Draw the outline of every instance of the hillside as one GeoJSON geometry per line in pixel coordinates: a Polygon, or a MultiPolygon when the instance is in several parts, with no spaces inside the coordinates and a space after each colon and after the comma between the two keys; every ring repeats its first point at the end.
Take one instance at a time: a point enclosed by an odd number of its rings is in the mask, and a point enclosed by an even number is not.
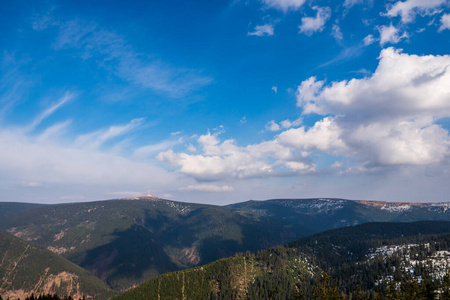
{"type": "Polygon", "coordinates": [[[107,299],[115,293],[91,273],[46,249],[33,245],[15,237],[5,232],[0,231],[0,294],[5,300],[9,297],[12,299],[23,298],[33,293],[38,294],[56,293],[62,296],[70,296],[77,299],[84,296],[88,299],[107,299]]]}
{"type": "Polygon", "coordinates": [[[440,295],[445,299],[450,296],[450,278],[448,272],[450,264],[450,222],[418,222],[416,223],[372,223],[333,230],[301,239],[285,247],[278,247],[260,251],[254,254],[249,253],[241,254],[200,267],[163,275],[152,279],[138,287],[116,297],[117,300],[136,299],[309,299],[340,299],[344,298],[363,299],[418,299],[427,293],[433,297],[440,295]],[[404,287],[399,291],[398,286],[404,287]]]}

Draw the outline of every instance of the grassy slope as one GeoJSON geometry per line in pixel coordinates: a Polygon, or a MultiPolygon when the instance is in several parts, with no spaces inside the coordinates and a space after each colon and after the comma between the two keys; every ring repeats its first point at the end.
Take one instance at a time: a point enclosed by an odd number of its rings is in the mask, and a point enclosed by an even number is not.
{"type": "Polygon", "coordinates": [[[94,297],[97,299],[107,299],[115,293],[96,277],[86,270],[72,263],[60,256],[48,250],[21,240],[5,232],[0,231],[0,294],[5,296],[10,294],[13,291],[23,296],[34,292],[35,294],[46,293],[58,293],[59,295],[76,296],[84,295],[94,297]]]}

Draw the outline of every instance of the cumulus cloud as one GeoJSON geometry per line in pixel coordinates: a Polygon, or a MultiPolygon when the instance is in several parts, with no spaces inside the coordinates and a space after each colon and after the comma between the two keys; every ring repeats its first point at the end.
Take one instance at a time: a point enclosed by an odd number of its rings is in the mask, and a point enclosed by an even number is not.
{"type": "Polygon", "coordinates": [[[380,45],[382,46],[388,43],[396,44],[400,42],[401,39],[406,38],[408,37],[406,32],[401,35],[400,34],[399,29],[394,26],[391,23],[388,27],[383,25],[378,28],[380,35],[380,45]]]}
{"type": "Polygon", "coordinates": [[[261,0],[269,7],[270,7],[286,12],[289,10],[297,10],[307,1],[305,0],[261,0]]]}
{"type": "Polygon", "coordinates": [[[284,129],[287,129],[292,127],[296,127],[302,124],[302,119],[300,118],[293,121],[291,121],[288,119],[281,121],[280,124],[284,129]]]}
{"type": "Polygon", "coordinates": [[[200,149],[196,154],[178,153],[171,150],[159,153],[156,158],[177,168],[182,173],[203,181],[209,181],[229,179],[256,178],[298,174],[308,174],[317,172],[317,166],[312,156],[323,154],[339,158],[339,165],[327,166],[335,172],[345,173],[343,160],[347,159],[352,161],[351,173],[373,170],[382,167],[402,166],[433,165],[447,160],[450,155],[450,141],[449,132],[437,123],[438,119],[450,117],[450,56],[428,56],[409,55],[393,48],[381,50],[378,67],[374,73],[363,78],[332,82],[328,84],[313,77],[302,82],[297,89],[297,105],[303,108],[303,114],[316,114],[324,116],[311,127],[303,126],[300,119],[294,121],[286,120],[280,122],[270,121],[267,125],[267,130],[280,131],[272,140],[239,147],[233,139],[220,140],[218,132],[201,135],[196,139],[200,149]]]}
{"type": "Polygon", "coordinates": [[[425,15],[432,15],[436,14],[440,12],[439,8],[447,2],[447,0],[408,0],[404,1],[399,1],[389,7],[387,11],[384,15],[389,17],[393,17],[400,16],[403,23],[409,23],[413,22],[417,14],[424,16],[425,15]]]}
{"type": "MultiPolygon", "coordinates": [[[[192,176],[198,180],[210,181],[231,178],[249,178],[275,176],[279,175],[283,173],[283,167],[298,173],[307,173],[315,171],[315,165],[307,156],[306,149],[323,149],[322,141],[315,140],[307,134],[311,129],[319,134],[322,134],[321,130],[328,130],[319,125],[310,129],[305,128],[301,129],[302,133],[295,134],[279,135],[272,140],[242,147],[236,145],[235,141],[230,139],[224,141],[220,141],[217,135],[209,133],[199,137],[198,142],[202,149],[202,153],[194,155],[183,153],[175,153],[172,149],[161,153],[156,157],[160,160],[173,166],[180,167],[179,172],[192,176]],[[306,137],[305,142],[296,142],[294,139],[306,137]]],[[[334,147],[334,144],[329,146],[329,148],[334,147]]]]}
{"type": "Polygon", "coordinates": [[[255,36],[273,36],[274,34],[274,25],[272,24],[266,24],[262,25],[257,25],[254,30],[255,31],[249,32],[248,31],[248,35],[255,36]]]}
{"type": "Polygon", "coordinates": [[[260,161],[253,156],[246,149],[236,146],[234,140],[227,140],[220,142],[216,134],[207,133],[209,134],[199,136],[198,142],[202,149],[203,153],[194,155],[183,153],[176,153],[171,150],[159,153],[157,157],[159,160],[174,166],[181,166],[180,172],[191,175],[200,180],[219,180],[227,177],[236,178],[257,177],[263,174],[268,174],[274,172],[269,164],[263,161],[260,161]]]}
{"type": "Polygon", "coordinates": [[[230,192],[234,191],[234,188],[230,186],[226,185],[203,184],[198,184],[196,185],[191,185],[184,187],[179,188],[180,191],[193,191],[212,192],[230,192]]]}
{"type": "Polygon", "coordinates": [[[281,130],[280,124],[279,126],[274,120],[272,120],[265,125],[265,130],[270,131],[277,131],[281,130]]]}
{"type": "Polygon", "coordinates": [[[330,7],[321,7],[315,6],[311,8],[318,12],[316,13],[316,17],[304,17],[301,19],[302,23],[299,27],[300,31],[299,32],[307,35],[311,35],[315,32],[322,32],[327,21],[331,16],[331,11],[330,7]]]}
{"type": "Polygon", "coordinates": [[[368,35],[363,39],[363,41],[365,46],[371,45],[372,44],[376,41],[372,34],[368,35]]]}
{"type": "Polygon", "coordinates": [[[291,121],[288,119],[281,121],[278,123],[273,120],[269,121],[265,126],[265,130],[274,132],[275,131],[279,131],[283,129],[288,129],[292,127],[296,127],[302,124],[302,119],[300,118],[293,121],[291,121]]]}
{"type": "Polygon", "coordinates": [[[345,145],[349,150],[370,165],[415,165],[436,163],[444,160],[449,154],[450,139],[447,130],[434,122],[441,118],[450,117],[450,88],[448,84],[450,77],[450,56],[421,56],[404,54],[399,50],[388,48],[381,51],[379,66],[372,76],[361,79],[355,79],[336,82],[326,85],[324,81],[318,81],[313,77],[306,80],[298,87],[297,94],[298,105],[303,107],[305,113],[317,113],[323,115],[335,115],[328,126],[335,129],[330,133],[341,140],[338,145],[345,145]]]}
{"type": "Polygon", "coordinates": [[[441,25],[438,30],[440,32],[446,29],[450,29],[450,14],[443,14],[441,18],[441,25]]]}
{"type": "Polygon", "coordinates": [[[314,126],[307,130],[303,127],[287,130],[281,133],[277,139],[281,145],[309,150],[310,149],[316,149],[328,152],[334,150],[345,150],[346,146],[340,137],[341,133],[341,129],[337,125],[333,118],[327,117],[320,121],[316,122],[314,126]]]}

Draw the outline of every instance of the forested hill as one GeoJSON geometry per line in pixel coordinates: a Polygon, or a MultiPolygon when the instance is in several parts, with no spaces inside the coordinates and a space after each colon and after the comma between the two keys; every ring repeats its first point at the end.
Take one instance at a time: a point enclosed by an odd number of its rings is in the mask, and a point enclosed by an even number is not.
{"type": "Polygon", "coordinates": [[[0,202],[0,218],[2,218],[13,215],[18,213],[36,208],[46,206],[43,204],[26,203],[14,202],[0,202]]]}
{"type": "Polygon", "coordinates": [[[415,223],[372,223],[333,230],[301,239],[285,247],[281,246],[261,251],[254,254],[247,252],[200,267],[167,274],[152,279],[138,287],[120,295],[115,299],[314,299],[369,299],[426,299],[440,296],[443,300],[450,296],[450,279],[448,275],[448,267],[450,263],[450,222],[419,222],[415,223]]]}
{"type": "Polygon", "coordinates": [[[16,299],[19,297],[22,299],[34,293],[36,295],[40,294],[55,293],[66,296],[70,296],[77,299],[84,296],[88,299],[107,299],[115,294],[112,290],[91,273],[50,251],[17,238],[6,232],[0,231],[0,294],[5,299],[16,299]]]}

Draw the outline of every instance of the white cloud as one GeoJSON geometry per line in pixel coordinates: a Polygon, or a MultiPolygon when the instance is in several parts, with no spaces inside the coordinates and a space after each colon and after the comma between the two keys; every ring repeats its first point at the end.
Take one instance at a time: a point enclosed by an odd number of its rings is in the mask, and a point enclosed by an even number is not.
{"type": "Polygon", "coordinates": [[[390,7],[384,15],[389,17],[393,17],[400,16],[403,23],[410,23],[414,21],[416,15],[419,14],[423,16],[426,15],[433,15],[439,13],[440,11],[438,8],[447,3],[447,0],[408,0],[404,1],[399,1],[390,7]]]}
{"type": "MultiPolygon", "coordinates": [[[[342,144],[349,148],[349,153],[357,156],[368,165],[411,165],[430,164],[443,161],[449,154],[450,141],[448,131],[434,122],[441,118],[450,117],[450,56],[421,56],[405,54],[392,48],[382,50],[378,67],[372,77],[336,82],[326,85],[324,81],[318,81],[313,77],[305,81],[298,87],[297,96],[298,105],[303,107],[305,113],[331,114],[337,116],[328,126],[334,128],[327,140],[331,139],[333,135],[342,140],[342,144]]],[[[328,148],[326,143],[322,149],[328,148]]]]}
{"type": "Polygon", "coordinates": [[[190,185],[186,187],[179,188],[180,191],[193,191],[212,192],[230,192],[234,191],[234,188],[230,186],[226,185],[222,185],[204,184],[199,184],[195,185],[190,185]]]}
{"type": "Polygon", "coordinates": [[[310,149],[316,149],[328,152],[335,150],[343,151],[346,147],[345,144],[340,137],[341,133],[341,129],[337,125],[335,121],[332,118],[328,117],[315,123],[315,125],[308,130],[304,127],[286,130],[280,134],[277,140],[280,144],[285,146],[309,150],[310,149]]]}
{"type": "Polygon", "coordinates": [[[187,146],[187,150],[191,152],[196,152],[197,150],[197,149],[194,145],[190,144],[187,146]]]}
{"type": "Polygon", "coordinates": [[[272,92],[273,90],[276,94],[278,90],[278,87],[276,86],[272,86],[271,90],[272,88],[272,92]]]}
{"type": "Polygon", "coordinates": [[[381,25],[378,29],[380,33],[380,45],[382,46],[388,43],[396,44],[396,43],[400,42],[401,39],[406,38],[408,37],[405,31],[400,37],[399,32],[400,31],[396,27],[391,24],[388,26],[381,25]]]}
{"type": "Polygon", "coordinates": [[[286,12],[289,10],[297,10],[307,1],[305,0],[262,0],[267,6],[286,12]]]}
{"type": "MultiPolygon", "coordinates": [[[[180,168],[180,172],[194,177],[199,180],[214,180],[250,178],[276,176],[286,173],[284,167],[296,173],[310,173],[315,171],[316,166],[308,156],[307,150],[331,151],[343,148],[339,139],[334,137],[331,132],[336,129],[333,123],[327,119],[308,129],[304,127],[288,130],[283,132],[272,140],[242,147],[237,146],[233,140],[220,141],[217,135],[208,133],[199,137],[198,142],[202,149],[202,153],[195,155],[183,153],[175,153],[172,149],[161,153],[156,157],[161,161],[180,168]]],[[[287,121],[285,125],[299,124],[298,120],[293,122],[287,121]]]]}
{"type": "Polygon", "coordinates": [[[345,6],[343,7],[350,8],[355,5],[363,2],[365,0],[345,0],[343,5],[345,6]]]}
{"type": "Polygon", "coordinates": [[[240,178],[259,177],[264,175],[262,174],[271,174],[273,171],[270,165],[255,159],[248,153],[235,149],[233,153],[210,155],[190,155],[183,153],[175,153],[171,150],[158,154],[157,158],[162,161],[174,166],[181,166],[180,172],[194,177],[201,180],[220,180],[226,178],[240,178]]]}
{"type": "Polygon", "coordinates": [[[75,144],[77,147],[86,148],[98,148],[106,142],[110,140],[123,135],[134,129],[142,124],[144,120],[143,118],[132,119],[128,124],[122,125],[117,125],[111,126],[107,129],[103,129],[87,134],[81,135],[76,139],[75,144]]]}
{"type": "Polygon", "coordinates": [[[303,120],[300,118],[293,121],[291,121],[288,119],[281,121],[280,124],[284,129],[287,129],[292,127],[296,127],[302,124],[303,120]]]}
{"type": "Polygon", "coordinates": [[[440,32],[446,29],[450,29],[450,14],[443,14],[440,21],[441,21],[441,25],[439,29],[437,30],[440,32]]]}
{"type": "Polygon", "coordinates": [[[0,142],[2,146],[0,150],[0,184],[2,188],[9,187],[16,182],[39,182],[42,186],[53,185],[65,186],[70,185],[96,186],[100,189],[105,186],[115,186],[146,185],[150,183],[159,186],[167,186],[167,180],[174,180],[173,175],[148,163],[137,161],[106,152],[101,152],[96,149],[80,149],[73,145],[61,145],[55,141],[42,142],[26,135],[23,131],[1,129],[0,134],[0,142]]]}
{"type": "Polygon", "coordinates": [[[299,27],[300,31],[298,32],[303,33],[307,35],[311,35],[315,32],[319,32],[323,31],[326,22],[331,16],[331,9],[328,7],[321,7],[315,6],[311,8],[317,11],[316,16],[317,17],[302,17],[302,23],[299,27]]]}
{"type": "Polygon", "coordinates": [[[289,169],[296,172],[311,172],[315,170],[315,166],[314,165],[310,165],[302,162],[292,161],[288,161],[290,162],[285,162],[284,165],[289,169]]]}
{"type": "Polygon", "coordinates": [[[59,101],[48,108],[41,113],[37,116],[29,127],[28,130],[32,130],[36,128],[43,120],[47,118],[51,115],[62,106],[74,98],[74,94],[66,92],[66,93],[59,101]]]}
{"type": "Polygon", "coordinates": [[[231,139],[220,141],[218,133],[201,135],[197,140],[202,151],[195,155],[176,153],[172,150],[160,153],[157,158],[176,167],[182,173],[193,177],[198,180],[216,180],[269,177],[292,174],[308,174],[315,173],[317,167],[312,156],[322,154],[340,157],[340,165],[333,164],[334,172],[345,173],[343,160],[348,159],[351,163],[351,173],[366,171],[384,167],[430,165],[445,162],[450,156],[450,139],[448,131],[435,122],[440,119],[450,117],[450,56],[421,56],[405,54],[392,48],[388,48],[381,51],[379,58],[379,65],[373,74],[361,79],[354,79],[334,82],[327,84],[312,77],[302,82],[297,89],[297,104],[303,108],[303,115],[312,113],[325,116],[311,127],[288,128],[301,125],[301,119],[292,122],[288,120],[277,123],[273,120],[267,124],[282,132],[271,140],[247,146],[239,146],[231,139]]]}
{"type": "Polygon", "coordinates": [[[270,131],[280,131],[281,129],[280,125],[279,125],[273,120],[272,120],[265,125],[265,130],[270,131]]]}
{"type": "Polygon", "coordinates": [[[364,40],[364,45],[367,46],[375,42],[376,41],[372,34],[368,35],[364,38],[363,42],[364,40]]]}
{"type": "Polygon", "coordinates": [[[333,24],[332,29],[332,35],[338,42],[342,40],[343,39],[343,35],[341,30],[338,24],[333,24]]]}
{"type": "Polygon", "coordinates": [[[255,36],[273,36],[274,34],[274,25],[272,24],[266,24],[262,25],[258,25],[256,26],[254,31],[252,32],[248,32],[248,35],[255,36]]]}
{"type": "Polygon", "coordinates": [[[427,122],[421,122],[416,120],[408,121],[399,121],[387,123],[377,122],[370,124],[360,126],[351,132],[348,138],[348,142],[360,148],[360,155],[369,160],[370,164],[381,165],[422,165],[436,163],[443,161],[449,154],[450,141],[448,131],[437,125],[427,122]]]}

